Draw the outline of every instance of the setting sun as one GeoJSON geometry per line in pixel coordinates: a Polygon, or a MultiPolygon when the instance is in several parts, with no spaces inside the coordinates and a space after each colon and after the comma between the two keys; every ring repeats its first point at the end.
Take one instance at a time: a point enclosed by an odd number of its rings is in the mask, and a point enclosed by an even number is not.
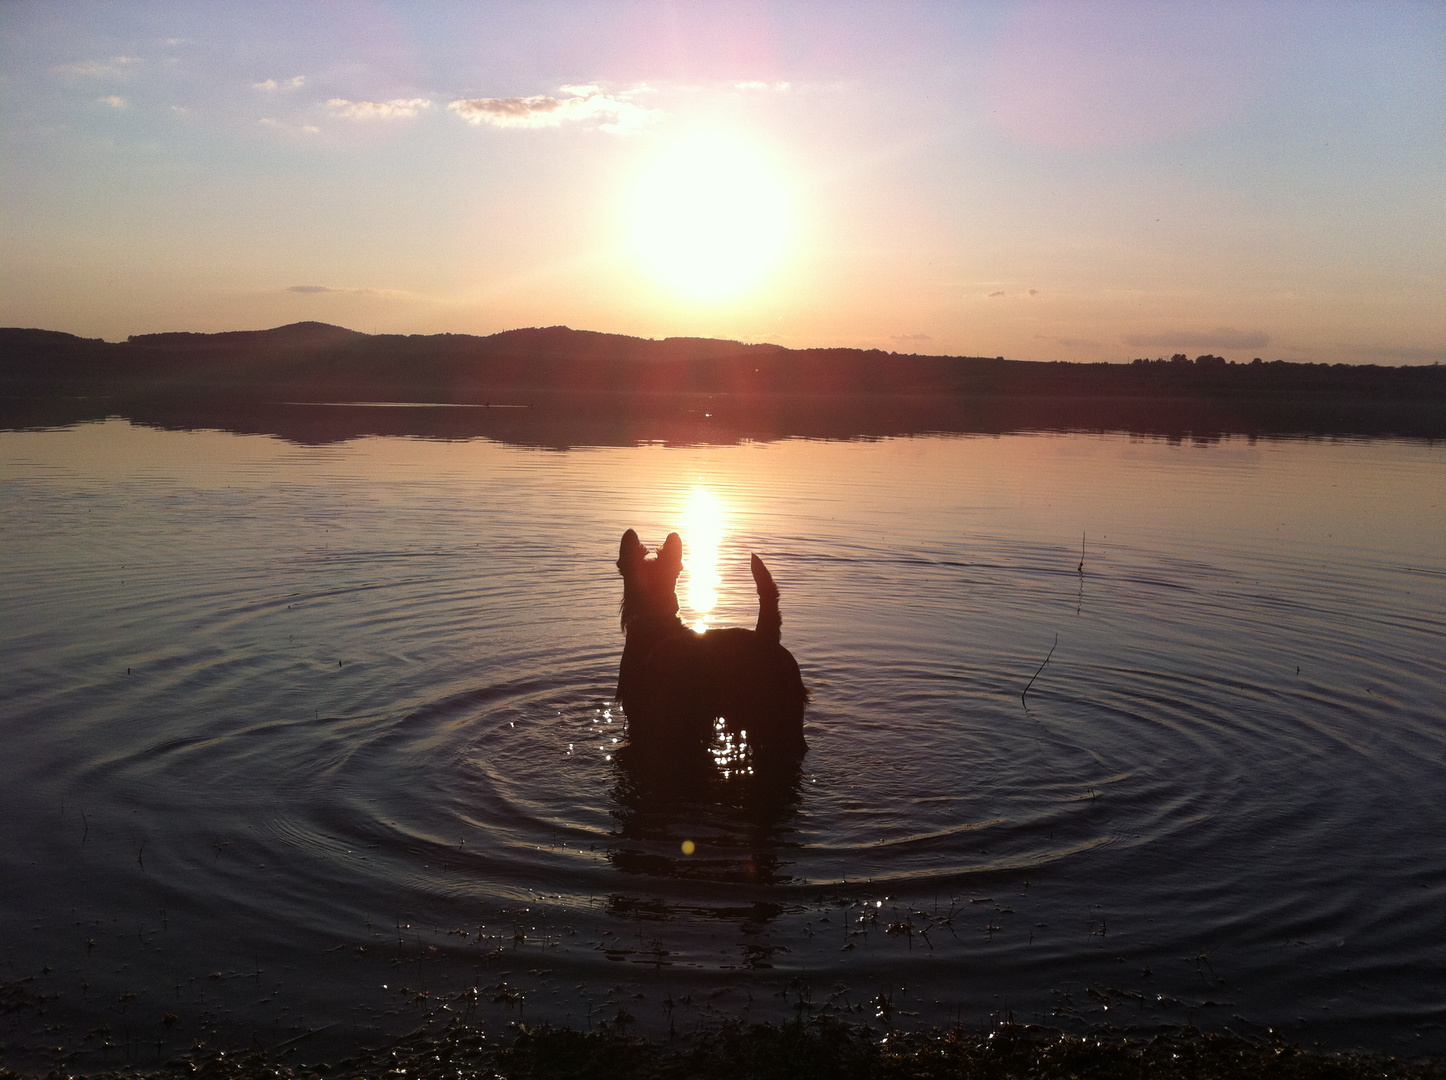
{"type": "Polygon", "coordinates": [[[749,146],[726,139],[702,136],[675,145],[646,165],[633,191],[628,224],[630,244],[640,263],[664,286],[691,300],[708,302],[732,299],[760,283],[777,265],[785,249],[790,225],[786,187],[773,165],[749,146]]]}

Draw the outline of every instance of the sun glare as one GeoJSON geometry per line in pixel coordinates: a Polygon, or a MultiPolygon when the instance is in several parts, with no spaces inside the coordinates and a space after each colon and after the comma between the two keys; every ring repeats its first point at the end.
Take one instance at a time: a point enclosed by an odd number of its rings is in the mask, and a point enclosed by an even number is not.
{"type": "Polygon", "coordinates": [[[769,160],[742,143],[715,137],[697,137],[674,145],[647,165],[634,189],[629,226],[633,252],[645,268],[665,286],[688,299],[705,302],[733,299],[757,285],[776,267],[787,243],[790,218],[785,185],[769,160]]]}
{"type": "Polygon", "coordinates": [[[724,534],[724,516],[722,504],[712,492],[705,488],[693,488],[683,511],[683,530],[685,566],[688,574],[687,603],[695,617],[694,628],[701,631],[707,629],[708,616],[716,606],[721,578],[718,568],[720,547],[724,534]]]}

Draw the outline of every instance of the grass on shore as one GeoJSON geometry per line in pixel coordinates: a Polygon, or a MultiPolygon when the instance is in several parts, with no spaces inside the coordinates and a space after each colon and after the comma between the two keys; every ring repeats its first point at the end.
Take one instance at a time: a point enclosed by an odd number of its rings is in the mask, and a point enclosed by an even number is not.
{"type": "MultiPolygon", "coordinates": [[[[1380,1055],[1311,1051],[1276,1040],[1264,1041],[1182,1027],[1162,1027],[1150,1033],[1099,1032],[1085,1037],[1011,1022],[983,1034],[954,1031],[895,1032],[888,1034],[831,1019],[773,1025],[734,1026],[674,1042],[652,1042],[616,1031],[584,1033],[562,1028],[513,1026],[506,1038],[492,1038],[464,1024],[415,1034],[333,1064],[300,1065],[274,1054],[213,1051],[202,1047],[153,1071],[129,1069],[96,1074],[96,1078],[231,1080],[473,1080],[809,1080],[1101,1080],[1105,1078],[1207,1080],[1274,1078],[1281,1080],[1359,1080],[1370,1077],[1446,1080],[1446,1061],[1404,1061],[1380,1055]]],[[[0,1067],[0,1080],[26,1080],[22,1075],[0,1067]]],[[[61,1080],[68,1074],[52,1071],[46,1080],[61,1080]]]]}

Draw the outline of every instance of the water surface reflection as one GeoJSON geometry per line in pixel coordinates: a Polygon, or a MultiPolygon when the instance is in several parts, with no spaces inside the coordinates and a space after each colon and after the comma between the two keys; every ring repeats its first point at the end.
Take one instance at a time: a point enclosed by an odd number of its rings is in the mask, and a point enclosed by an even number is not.
{"type": "Polygon", "coordinates": [[[1438,973],[1446,967],[1438,923],[1446,854],[1420,838],[1446,834],[1446,745],[1439,674],[1446,596],[1444,447],[1425,443],[1228,440],[1205,447],[1123,437],[1047,435],[533,451],[488,442],[382,438],[310,447],[262,436],[152,430],[115,422],[0,436],[3,664],[0,883],[7,984],[32,976],[48,1011],[5,1013],[7,1055],[109,1027],[112,1046],[81,1065],[152,1064],[214,1030],[235,1043],[366,1039],[414,1027],[417,994],[433,1002],[476,990],[479,1020],[588,1023],[625,1007],[640,1030],[774,1017],[887,995],[914,1022],[978,1022],[1008,1003],[1017,1018],[1062,1023],[1162,1021],[1279,1026],[1290,1038],[1446,1052],[1438,973]],[[716,499],[717,559],[709,626],[751,626],[758,610],[747,554],[764,557],[783,593],[785,637],[814,693],[801,772],[763,790],[743,776],[645,774],[620,751],[617,534],[628,525],[653,538],[684,529],[690,562],[703,546],[685,511],[696,488],[716,499]]]}
{"type": "Polygon", "coordinates": [[[608,858],[623,872],[648,876],[768,886],[790,882],[788,847],[798,845],[788,827],[800,804],[801,769],[795,768],[790,775],[728,773],[705,761],[689,769],[659,769],[654,760],[632,754],[627,746],[617,754],[618,779],[611,791],[617,828],[608,858]]]}

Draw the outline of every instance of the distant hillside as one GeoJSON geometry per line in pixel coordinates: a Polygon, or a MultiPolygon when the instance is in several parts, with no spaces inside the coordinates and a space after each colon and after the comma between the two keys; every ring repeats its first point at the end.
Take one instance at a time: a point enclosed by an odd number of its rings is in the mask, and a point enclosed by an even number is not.
{"type": "Polygon", "coordinates": [[[876,350],[806,349],[698,338],[646,339],[558,327],[519,329],[491,335],[369,335],[323,323],[303,322],[268,330],[137,335],[117,344],[45,330],[0,328],[0,392],[30,396],[105,394],[127,398],[186,395],[303,401],[417,401],[480,404],[503,393],[724,394],[751,398],[787,395],[822,399],[908,395],[974,398],[982,396],[1338,400],[1364,400],[1446,404],[1446,368],[1270,363],[1229,364],[1217,357],[1118,365],[1027,362],[1000,358],[903,355],[876,350]]]}

